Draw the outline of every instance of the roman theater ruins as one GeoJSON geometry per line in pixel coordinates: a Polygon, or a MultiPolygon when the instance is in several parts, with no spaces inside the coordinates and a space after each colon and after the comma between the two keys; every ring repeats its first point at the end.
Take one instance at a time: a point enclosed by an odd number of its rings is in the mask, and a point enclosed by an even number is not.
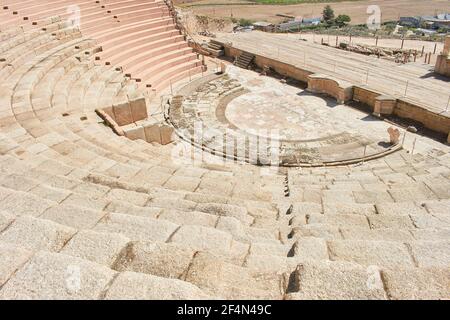
{"type": "Polygon", "coordinates": [[[449,36],[434,70],[419,61],[402,64],[301,40],[296,36],[265,33],[257,31],[218,35],[206,45],[199,42],[184,25],[171,0],[1,0],[0,18],[0,299],[450,299],[450,119],[449,36]]]}

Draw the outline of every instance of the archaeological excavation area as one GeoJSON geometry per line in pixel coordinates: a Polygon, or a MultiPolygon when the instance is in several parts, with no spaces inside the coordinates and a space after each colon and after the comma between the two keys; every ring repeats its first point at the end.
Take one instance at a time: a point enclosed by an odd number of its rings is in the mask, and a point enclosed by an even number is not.
{"type": "Polygon", "coordinates": [[[177,18],[177,12],[170,0],[1,0],[0,15],[0,300],[36,299],[145,300],[249,299],[253,300],[366,299],[386,300],[450,298],[450,121],[446,106],[450,93],[450,80],[447,76],[450,42],[446,43],[435,71],[418,63],[398,64],[288,37],[257,32],[217,35],[206,48],[198,44],[177,18]]]}

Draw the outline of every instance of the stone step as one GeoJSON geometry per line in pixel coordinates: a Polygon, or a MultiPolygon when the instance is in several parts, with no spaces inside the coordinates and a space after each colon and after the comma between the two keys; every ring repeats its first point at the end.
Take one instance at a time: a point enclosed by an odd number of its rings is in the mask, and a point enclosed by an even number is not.
{"type": "MultiPolygon", "coordinates": [[[[77,299],[167,299],[205,299],[210,297],[193,285],[176,279],[168,279],[154,276],[131,272],[118,273],[104,266],[82,259],[63,254],[39,251],[20,268],[16,265],[23,263],[26,258],[26,252],[15,251],[15,257],[11,257],[13,261],[8,261],[9,270],[18,269],[7,281],[0,290],[0,299],[77,299]]],[[[2,275],[7,275],[8,270],[2,270],[2,275]]]]}
{"type": "Polygon", "coordinates": [[[448,270],[440,269],[411,268],[407,267],[399,268],[380,268],[374,265],[366,267],[357,264],[345,262],[316,261],[300,263],[294,273],[284,274],[289,281],[286,299],[298,300],[311,299],[393,299],[444,299],[448,294],[445,289],[449,282],[448,270]]]}
{"type": "Polygon", "coordinates": [[[260,273],[251,271],[219,260],[213,255],[205,253],[196,254],[186,275],[183,280],[187,281],[199,287],[206,293],[226,299],[243,299],[251,297],[254,299],[281,299],[283,290],[282,286],[281,275],[260,273]]]}

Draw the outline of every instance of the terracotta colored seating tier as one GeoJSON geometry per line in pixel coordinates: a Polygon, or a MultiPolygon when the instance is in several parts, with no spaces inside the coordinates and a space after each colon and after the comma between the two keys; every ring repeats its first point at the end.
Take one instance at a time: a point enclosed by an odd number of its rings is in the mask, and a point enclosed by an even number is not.
{"type": "Polygon", "coordinates": [[[159,91],[167,87],[172,83],[201,72],[204,67],[175,26],[173,19],[164,1],[130,0],[100,0],[96,1],[78,0],[30,0],[26,1],[3,1],[0,13],[2,18],[0,24],[0,30],[4,30],[15,26],[22,25],[27,29],[44,25],[47,18],[59,15],[69,25],[78,24],[83,35],[97,40],[99,45],[103,48],[102,52],[97,54],[97,58],[106,63],[122,67],[125,73],[137,81],[139,86],[148,88],[151,92],[159,91]]]}
{"type": "MultiPolygon", "coordinates": [[[[257,299],[449,299],[449,270],[450,154],[444,146],[417,136],[421,153],[401,152],[356,166],[261,171],[260,167],[236,163],[178,161],[174,156],[184,150],[182,144],[157,145],[116,135],[98,117],[94,110],[112,107],[114,115],[126,122],[145,116],[138,84],[117,67],[96,59],[101,54],[102,45],[58,18],[44,19],[35,26],[10,13],[11,25],[0,28],[0,299],[257,299]],[[13,27],[18,21],[26,28],[13,27]]],[[[3,1],[7,7],[31,8],[44,1],[3,1]]],[[[66,1],[53,1],[49,10],[66,1]]],[[[150,128],[145,135],[157,139],[150,128]]],[[[141,2],[122,0],[123,5],[141,2]]]]}

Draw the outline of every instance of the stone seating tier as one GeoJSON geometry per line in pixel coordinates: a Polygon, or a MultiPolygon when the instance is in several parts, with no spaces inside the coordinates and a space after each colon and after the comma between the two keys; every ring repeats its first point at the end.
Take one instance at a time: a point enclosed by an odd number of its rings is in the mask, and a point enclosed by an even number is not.
{"type": "MultiPolygon", "coordinates": [[[[345,165],[334,168],[280,168],[269,170],[243,163],[218,162],[186,163],[174,158],[175,151],[184,146],[181,141],[163,146],[115,135],[95,113],[96,109],[131,104],[142,93],[138,84],[114,64],[107,65],[95,58],[103,53],[101,43],[54,18],[21,29],[21,9],[31,8],[38,15],[41,2],[12,0],[5,3],[11,24],[0,30],[0,299],[256,299],[349,298],[404,299],[449,298],[449,257],[450,157],[444,146],[411,155],[404,150],[360,165],[345,165]],[[82,274],[80,282],[66,280],[68,275],[82,274]],[[8,11],[17,10],[18,16],[8,11]]],[[[188,74],[182,62],[160,71],[153,79],[162,79],[166,71],[174,74],[168,79],[178,79],[178,66],[188,74]]],[[[68,1],[52,1],[53,9],[68,1]]],[[[120,3],[138,5],[143,2],[129,0],[120,3]]]]}

